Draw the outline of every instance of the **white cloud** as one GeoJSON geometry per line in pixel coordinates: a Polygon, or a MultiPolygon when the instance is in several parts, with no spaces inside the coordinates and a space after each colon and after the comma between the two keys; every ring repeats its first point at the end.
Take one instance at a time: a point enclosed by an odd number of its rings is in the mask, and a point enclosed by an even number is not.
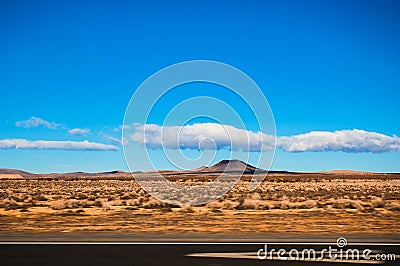
{"type": "Polygon", "coordinates": [[[18,127],[30,128],[35,127],[42,126],[46,127],[50,129],[56,129],[62,125],[53,122],[49,122],[37,117],[32,116],[32,117],[26,120],[16,122],[15,125],[18,127]]]}
{"type": "Polygon", "coordinates": [[[89,133],[90,131],[89,129],[75,128],[70,130],[67,132],[71,135],[84,135],[89,133]]]}
{"type": "Polygon", "coordinates": [[[116,146],[93,142],[85,141],[78,142],[74,141],[60,141],[38,140],[34,141],[23,139],[4,139],[0,141],[0,149],[27,149],[50,150],[59,150],[82,151],[109,151],[119,149],[116,146]]]}
{"type": "Polygon", "coordinates": [[[106,140],[114,144],[122,145],[126,145],[128,143],[126,139],[124,139],[124,142],[121,138],[117,138],[101,132],[102,133],[98,134],[106,140]]]}
{"type": "Polygon", "coordinates": [[[113,131],[117,132],[123,130],[130,130],[131,128],[130,126],[126,125],[119,125],[119,126],[114,128],[113,131]]]}
{"type": "Polygon", "coordinates": [[[274,146],[274,137],[260,132],[247,131],[228,125],[223,125],[215,123],[201,123],[197,124],[181,126],[161,126],[153,124],[139,125],[134,125],[135,129],[135,133],[129,136],[133,141],[145,145],[149,148],[154,149],[161,149],[162,147],[172,149],[222,149],[226,148],[234,150],[251,151],[272,150],[274,146]]]}
{"type": "MultiPolygon", "coordinates": [[[[147,147],[153,149],[160,149],[164,148],[173,149],[227,149],[258,152],[272,150],[274,145],[274,137],[261,132],[256,132],[239,129],[229,125],[224,125],[213,123],[204,123],[182,126],[161,126],[153,124],[139,125],[134,125],[135,133],[130,135],[130,139],[147,147]]],[[[334,151],[350,152],[354,153],[361,152],[370,152],[377,153],[381,152],[400,151],[400,139],[396,136],[388,136],[383,134],[355,129],[330,132],[320,131],[315,131],[304,134],[289,136],[276,137],[276,147],[284,151],[291,152],[311,152],[334,151]]]]}
{"type": "Polygon", "coordinates": [[[323,131],[315,131],[304,134],[286,137],[279,137],[278,140],[277,147],[285,151],[292,152],[302,152],[311,151],[315,152],[324,151],[334,151],[351,152],[355,153],[360,152],[370,152],[377,153],[381,152],[400,151],[400,139],[396,136],[388,136],[380,133],[364,131],[365,130],[352,129],[354,130],[344,130],[331,132],[323,131]]]}

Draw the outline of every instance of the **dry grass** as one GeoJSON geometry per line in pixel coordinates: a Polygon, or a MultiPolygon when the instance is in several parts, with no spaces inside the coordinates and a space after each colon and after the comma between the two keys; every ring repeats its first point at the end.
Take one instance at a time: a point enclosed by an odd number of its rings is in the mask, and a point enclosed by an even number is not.
{"type": "MultiPolygon", "coordinates": [[[[49,232],[69,230],[136,232],[162,232],[166,233],[186,231],[202,233],[207,232],[260,232],[277,233],[281,232],[304,233],[327,233],[327,230],[346,230],[353,232],[380,234],[398,234],[398,225],[400,221],[400,180],[395,176],[376,177],[372,175],[355,177],[351,176],[302,176],[279,175],[269,177],[253,192],[248,192],[248,182],[245,177],[230,192],[203,206],[182,208],[161,202],[148,194],[133,180],[97,180],[89,179],[67,180],[42,180],[38,179],[20,180],[0,180],[0,231],[7,232],[49,232]]],[[[190,181],[182,177],[176,181],[192,185],[202,184],[204,180],[195,178],[190,181]]],[[[191,198],[196,195],[186,195],[191,198]]]]}

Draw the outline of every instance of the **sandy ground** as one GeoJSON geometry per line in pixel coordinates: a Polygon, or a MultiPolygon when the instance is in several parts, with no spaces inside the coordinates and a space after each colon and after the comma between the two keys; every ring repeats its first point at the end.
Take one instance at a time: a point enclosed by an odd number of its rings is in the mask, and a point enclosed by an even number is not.
{"type": "Polygon", "coordinates": [[[331,236],[352,236],[376,238],[400,239],[400,180],[395,176],[385,178],[361,177],[357,178],[340,176],[303,178],[298,176],[290,177],[269,177],[254,193],[246,191],[247,185],[246,181],[241,182],[230,192],[204,206],[192,207],[180,207],[162,203],[148,195],[132,180],[57,180],[0,180],[0,239],[4,241],[23,238],[23,236],[55,236],[59,239],[75,236],[86,236],[85,240],[90,240],[92,236],[110,236],[114,239],[130,236],[134,239],[146,238],[165,239],[174,239],[181,237],[216,240],[227,238],[264,238],[284,236],[300,237],[306,235],[316,238],[331,236]]]}

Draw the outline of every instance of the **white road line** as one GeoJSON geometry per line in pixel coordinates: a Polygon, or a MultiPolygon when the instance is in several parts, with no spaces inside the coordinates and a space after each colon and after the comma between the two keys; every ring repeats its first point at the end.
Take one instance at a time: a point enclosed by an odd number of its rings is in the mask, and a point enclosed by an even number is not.
{"type": "MultiPolygon", "coordinates": [[[[72,242],[66,241],[61,242],[53,241],[55,242],[49,241],[0,241],[0,245],[58,245],[155,245],[153,244],[162,245],[266,245],[264,244],[273,245],[328,245],[335,246],[338,244],[335,242],[317,242],[319,243],[311,242],[248,242],[92,242],[88,241],[82,242],[70,241],[72,242]]],[[[351,243],[347,246],[400,246],[400,243],[374,243],[351,243]]]]}
{"type": "MultiPolygon", "coordinates": [[[[259,260],[256,252],[238,252],[234,253],[194,253],[184,255],[190,257],[194,257],[215,258],[219,258],[242,259],[252,259],[259,260]]],[[[282,260],[282,257],[275,256],[269,257],[266,261],[270,260],[287,261],[296,261],[319,262],[341,263],[358,264],[381,264],[387,261],[367,260],[345,260],[335,259],[337,260],[327,258],[312,260],[314,259],[293,259],[287,256],[287,260],[282,260]]]]}

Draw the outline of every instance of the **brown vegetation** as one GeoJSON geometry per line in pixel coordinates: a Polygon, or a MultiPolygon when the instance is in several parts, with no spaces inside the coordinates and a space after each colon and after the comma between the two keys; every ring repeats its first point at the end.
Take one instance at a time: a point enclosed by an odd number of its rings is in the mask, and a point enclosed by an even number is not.
{"type": "MultiPolygon", "coordinates": [[[[395,175],[373,176],[350,176],[315,174],[275,174],[267,177],[258,189],[252,192],[247,189],[250,176],[245,176],[230,192],[203,206],[189,207],[182,208],[161,202],[148,194],[132,179],[116,180],[74,179],[75,180],[50,179],[0,180],[0,233],[4,235],[11,233],[91,231],[100,232],[109,231],[123,233],[150,233],[179,234],[187,232],[201,234],[210,233],[235,234],[335,234],[333,233],[395,235],[399,233],[400,211],[400,179],[395,175]]],[[[181,182],[186,185],[197,185],[212,179],[201,176],[190,175],[173,179],[177,182],[181,182]]]]}

